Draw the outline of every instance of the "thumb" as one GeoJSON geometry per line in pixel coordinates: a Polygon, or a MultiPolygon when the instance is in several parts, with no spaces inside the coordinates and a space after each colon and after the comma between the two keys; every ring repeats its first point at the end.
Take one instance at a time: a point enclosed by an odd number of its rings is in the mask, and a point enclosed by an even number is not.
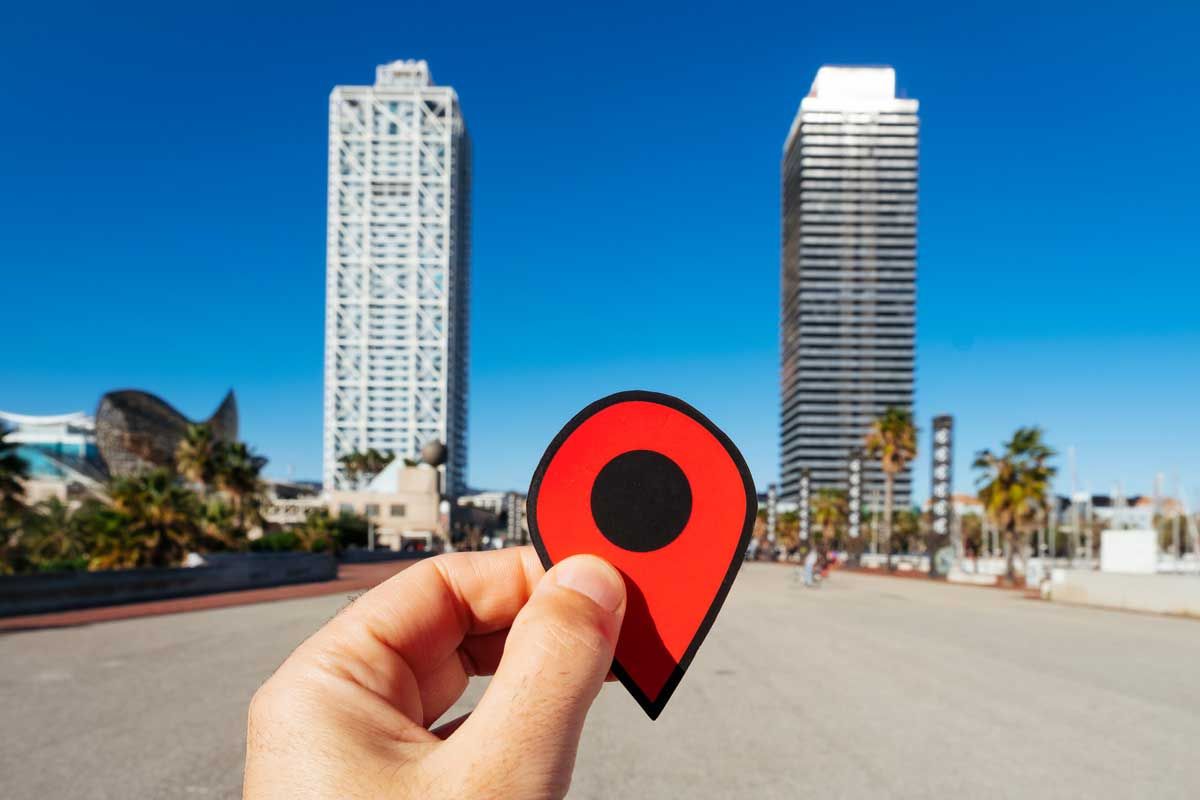
{"type": "Polygon", "coordinates": [[[488,791],[491,796],[563,796],[567,790],[586,713],[601,688],[612,665],[614,650],[626,606],[626,586],[619,572],[596,556],[584,555],[567,558],[547,572],[511,625],[497,671],[478,705],[450,742],[469,749],[468,763],[478,760],[481,752],[494,769],[481,764],[484,775],[490,773],[488,791]]]}

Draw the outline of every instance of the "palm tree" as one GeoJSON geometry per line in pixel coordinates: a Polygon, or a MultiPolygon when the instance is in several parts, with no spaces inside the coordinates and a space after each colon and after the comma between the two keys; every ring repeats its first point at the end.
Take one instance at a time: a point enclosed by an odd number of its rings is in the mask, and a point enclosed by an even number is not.
{"type": "Polygon", "coordinates": [[[239,549],[242,543],[241,531],[237,521],[235,508],[228,503],[225,498],[219,495],[210,495],[201,502],[199,525],[203,537],[212,549],[225,549],[234,550],[239,549]]]}
{"type": "Polygon", "coordinates": [[[385,453],[374,448],[370,448],[364,451],[355,451],[339,457],[339,461],[347,477],[354,486],[359,486],[363,483],[368,482],[384,470],[394,459],[394,454],[389,451],[385,453]]]}
{"type": "Polygon", "coordinates": [[[257,525],[261,522],[261,513],[263,485],[259,475],[267,460],[254,454],[247,445],[241,442],[234,442],[224,446],[223,453],[215,479],[217,487],[231,498],[236,515],[238,531],[244,535],[247,521],[257,525]]]}
{"type": "Polygon", "coordinates": [[[846,494],[844,490],[831,488],[821,488],[814,493],[812,503],[812,512],[813,520],[821,530],[824,548],[832,548],[834,539],[838,531],[848,521],[848,503],[846,494]]]}
{"type": "Polygon", "coordinates": [[[290,529],[296,536],[303,549],[310,552],[322,552],[328,550],[340,550],[340,544],[338,540],[336,520],[332,518],[325,508],[308,515],[304,523],[290,529]]]}
{"type": "Polygon", "coordinates": [[[358,451],[354,451],[341,456],[338,460],[347,478],[351,484],[357,486],[363,470],[364,454],[358,451]]]}
{"type": "Polygon", "coordinates": [[[891,570],[891,543],[895,478],[916,455],[916,427],[910,410],[898,407],[890,407],[873,422],[863,444],[867,454],[877,459],[884,474],[884,499],[883,534],[887,564],[891,570]]]}
{"type": "Polygon", "coordinates": [[[87,550],[83,535],[70,507],[56,496],[42,501],[32,507],[26,515],[24,540],[30,560],[39,566],[54,566],[86,558],[87,550]]]}
{"type": "Polygon", "coordinates": [[[88,570],[97,570],[137,567],[140,559],[140,545],[131,532],[128,517],[99,499],[89,498],[74,512],[73,519],[87,545],[89,555],[88,570]]]}
{"type": "Polygon", "coordinates": [[[369,448],[366,453],[363,472],[368,481],[374,478],[386,468],[394,459],[394,454],[390,452],[383,453],[373,448],[369,448]]]}
{"type": "Polygon", "coordinates": [[[1003,533],[1007,553],[1006,576],[1011,581],[1015,581],[1015,557],[1024,540],[1023,534],[1036,524],[1037,518],[1045,506],[1051,478],[1056,474],[1057,469],[1047,463],[1056,453],[1043,442],[1043,431],[1037,427],[1021,427],[1005,445],[1003,453],[995,454],[988,450],[979,451],[972,466],[978,471],[977,483],[979,497],[989,518],[1003,533]]]}
{"type": "Polygon", "coordinates": [[[893,548],[902,552],[914,552],[914,544],[919,549],[921,544],[919,536],[921,528],[922,516],[920,512],[913,508],[902,508],[897,510],[894,517],[891,536],[897,546],[893,548]]]}
{"type": "Polygon", "coordinates": [[[973,554],[977,557],[982,550],[983,544],[983,533],[982,518],[976,513],[965,513],[958,517],[958,523],[960,527],[960,535],[964,552],[973,554]]]}
{"type": "Polygon", "coordinates": [[[25,510],[23,481],[29,479],[29,464],[16,452],[18,444],[8,440],[7,436],[12,431],[0,425],[0,523],[13,519],[25,510]]]}
{"type": "Polygon", "coordinates": [[[799,547],[799,521],[798,514],[793,511],[778,513],[776,521],[776,529],[777,543],[788,551],[792,551],[799,547]]]}
{"type": "Polygon", "coordinates": [[[177,470],[187,481],[207,487],[211,485],[220,469],[223,453],[223,443],[215,437],[211,426],[205,423],[189,425],[184,437],[177,446],[175,456],[177,470]]]}
{"type": "Polygon", "coordinates": [[[0,424],[0,574],[9,574],[21,571],[28,565],[21,533],[21,516],[25,510],[23,481],[29,478],[29,467],[27,462],[16,453],[17,444],[8,440],[9,429],[0,424]]]}
{"type": "Polygon", "coordinates": [[[178,564],[189,550],[194,549],[199,534],[197,522],[200,516],[196,495],[178,482],[169,470],[159,469],[115,481],[110,488],[113,509],[123,517],[127,541],[122,542],[121,566],[168,566],[178,564]]]}

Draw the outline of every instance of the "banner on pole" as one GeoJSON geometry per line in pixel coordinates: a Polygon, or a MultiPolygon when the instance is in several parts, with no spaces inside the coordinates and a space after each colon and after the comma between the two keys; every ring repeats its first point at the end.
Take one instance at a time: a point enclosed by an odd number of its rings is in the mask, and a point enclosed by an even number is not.
{"type": "Polygon", "coordinates": [[[933,418],[931,488],[931,519],[927,550],[930,554],[930,577],[943,577],[950,571],[946,556],[939,552],[948,546],[953,520],[952,474],[953,419],[949,414],[933,418]]]}

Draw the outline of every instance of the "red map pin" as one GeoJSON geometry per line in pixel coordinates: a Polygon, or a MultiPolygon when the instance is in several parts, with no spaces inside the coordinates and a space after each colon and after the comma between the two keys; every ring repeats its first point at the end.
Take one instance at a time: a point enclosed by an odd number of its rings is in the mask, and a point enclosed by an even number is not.
{"type": "Polygon", "coordinates": [[[701,413],[676,397],[645,391],[627,391],[599,399],[575,415],[551,442],[534,473],[528,496],[529,527],[535,547],[546,569],[569,556],[586,553],[602,557],[623,573],[628,593],[627,609],[612,670],[651,718],[657,718],[679,683],[715,619],[739,569],[750,538],[757,509],[754,483],[743,458],[728,437],[701,413]]]}

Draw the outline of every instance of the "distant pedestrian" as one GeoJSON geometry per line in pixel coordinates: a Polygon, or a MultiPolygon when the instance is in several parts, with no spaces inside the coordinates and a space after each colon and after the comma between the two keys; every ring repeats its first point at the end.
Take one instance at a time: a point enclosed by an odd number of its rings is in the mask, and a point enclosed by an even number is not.
{"type": "Polygon", "coordinates": [[[814,572],[818,559],[817,549],[815,547],[810,548],[804,559],[804,585],[811,587],[814,583],[814,572]]]}

